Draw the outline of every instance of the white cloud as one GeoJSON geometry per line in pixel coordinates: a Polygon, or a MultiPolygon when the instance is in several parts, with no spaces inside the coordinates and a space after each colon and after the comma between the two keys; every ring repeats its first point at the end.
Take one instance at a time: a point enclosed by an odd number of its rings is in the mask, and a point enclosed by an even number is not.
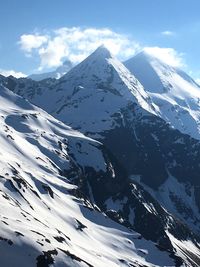
{"type": "Polygon", "coordinates": [[[24,77],[28,76],[27,75],[21,72],[17,72],[13,70],[6,70],[0,69],[0,74],[6,77],[7,77],[11,75],[17,78],[24,77]]]}
{"type": "Polygon", "coordinates": [[[48,36],[35,34],[23,34],[20,38],[20,39],[19,43],[22,50],[29,54],[30,53],[31,53],[33,49],[36,49],[40,47],[48,41],[48,36]]]}
{"type": "Polygon", "coordinates": [[[167,64],[172,66],[175,67],[183,67],[185,66],[183,58],[183,54],[182,53],[178,53],[175,49],[171,48],[167,48],[153,47],[145,47],[144,50],[148,54],[153,56],[156,57],[161,60],[167,64]]]}
{"type": "Polygon", "coordinates": [[[138,43],[131,38],[125,35],[117,33],[107,28],[95,29],[97,28],[86,28],[74,27],[70,28],[65,27],[58,29],[51,32],[47,35],[31,34],[25,34],[21,36],[19,42],[21,47],[25,52],[30,54],[34,52],[40,57],[40,62],[39,71],[48,68],[60,66],[64,58],[67,58],[75,64],[79,62],[85,58],[99,46],[103,44],[111,51],[113,55],[118,56],[118,58],[123,60],[127,58],[136,53],[140,47],[138,43]]]}
{"type": "MultiPolygon", "coordinates": [[[[74,65],[85,59],[90,54],[99,46],[103,44],[110,50],[113,55],[118,57],[120,60],[124,60],[132,56],[143,48],[140,44],[131,37],[124,34],[119,33],[107,28],[92,28],[70,27],[72,28],[64,27],[54,30],[53,30],[46,34],[39,34],[38,32],[34,34],[23,34],[20,38],[19,44],[24,52],[30,56],[31,55],[38,56],[40,60],[40,64],[37,70],[42,71],[46,68],[54,68],[62,64],[62,62],[66,59],[70,60],[74,65]]],[[[143,49],[148,53],[156,57],[170,65],[176,67],[181,67],[185,66],[183,59],[183,54],[179,53],[174,48],[147,47],[143,49]]],[[[171,35],[175,32],[165,31],[161,33],[167,35],[171,35]]]]}
{"type": "Polygon", "coordinates": [[[176,33],[171,31],[167,30],[160,33],[163,35],[168,36],[174,36],[175,34],[176,33]]]}

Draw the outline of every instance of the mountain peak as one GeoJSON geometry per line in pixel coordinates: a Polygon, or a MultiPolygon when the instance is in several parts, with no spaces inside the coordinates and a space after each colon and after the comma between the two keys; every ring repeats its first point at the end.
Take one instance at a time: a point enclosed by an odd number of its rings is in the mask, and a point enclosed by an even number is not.
{"type": "Polygon", "coordinates": [[[160,64],[168,66],[168,64],[162,60],[160,59],[155,55],[154,55],[146,50],[143,50],[137,54],[133,57],[126,61],[127,62],[136,61],[134,60],[141,61],[151,64],[153,62],[155,63],[156,62],[160,64]]]}
{"type": "Polygon", "coordinates": [[[149,54],[145,49],[141,51],[134,56],[136,57],[149,57],[150,56],[150,52],[149,54]]]}
{"type": "Polygon", "coordinates": [[[190,92],[192,89],[188,89],[190,84],[196,88],[199,87],[193,79],[182,70],[177,67],[170,64],[163,59],[153,54],[147,50],[140,51],[141,52],[124,62],[124,64],[129,70],[142,84],[147,91],[154,93],[165,93],[175,87],[180,87],[180,90],[183,91],[183,87],[185,87],[184,91],[190,92]],[[178,82],[177,79],[179,80],[179,85],[175,84],[178,82]],[[175,77],[173,79],[169,77],[175,77]],[[171,85],[174,84],[174,86],[171,85]]]}
{"type": "Polygon", "coordinates": [[[112,56],[108,48],[103,44],[97,48],[92,54],[93,54],[103,57],[108,58],[112,57],[112,56]]]}
{"type": "MultiPolygon", "coordinates": [[[[93,102],[99,104],[99,110],[102,109],[102,103],[99,99],[99,96],[102,95],[102,101],[113,104],[113,110],[117,106],[120,108],[125,107],[131,101],[137,104],[149,112],[154,113],[155,111],[150,102],[148,97],[143,88],[136,79],[128,70],[117,58],[113,57],[108,49],[103,45],[99,47],[90,55],[83,61],[76,66],[58,81],[57,88],[61,88],[61,90],[66,91],[68,95],[74,96],[72,98],[79,97],[85,95],[80,101],[82,102],[82,99],[93,98],[93,102]],[[80,93],[75,96],[75,92],[79,92],[80,93]],[[80,87],[82,88],[80,91],[80,87]]],[[[86,118],[81,121],[84,121],[88,118],[86,118]]],[[[91,129],[94,128],[92,124],[91,129]]],[[[83,110],[86,108],[84,106],[83,110]]],[[[84,125],[81,127],[85,127],[84,125]]]]}
{"type": "MultiPolygon", "coordinates": [[[[114,60],[114,59],[110,52],[105,46],[106,45],[101,45],[91,54],[81,62],[77,65],[68,73],[62,77],[63,80],[68,79],[75,76],[80,77],[84,78],[95,75],[96,77],[100,77],[101,78],[106,76],[109,75],[109,71],[107,74],[107,68],[111,67],[111,65],[110,60],[114,60]]],[[[86,79],[88,83],[89,83],[89,79],[86,79]]],[[[116,63],[120,64],[119,62],[116,63]]]]}
{"type": "Polygon", "coordinates": [[[140,82],[143,86],[145,90],[150,96],[153,102],[158,108],[162,118],[166,121],[171,123],[173,127],[184,133],[188,134],[197,139],[200,139],[199,135],[200,131],[199,120],[199,104],[200,94],[199,87],[192,78],[183,71],[164,62],[164,60],[158,58],[147,51],[143,51],[134,57],[128,60],[124,64],[129,70],[140,82]]]}
{"type": "Polygon", "coordinates": [[[86,76],[92,75],[96,75],[98,76],[104,72],[105,68],[107,68],[109,64],[109,60],[112,59],[113,59],[113,57],[108,49],[103,45],[101,45],[91,54],[87,57],[81,62],[73,68],[65,75],[61,78],[64,80],[75,75],[81,76],[84,75],[82,76],[88,75],[86,76]]]}
{"type": "Polygon", "coordinates": [[[103,59],[107,59],[112,58],[112,56],[110,52],[106,46],[104,45],[99,46],[91,55],[90,54],[88,58],[94,58],[102,60],[103,59]]]}

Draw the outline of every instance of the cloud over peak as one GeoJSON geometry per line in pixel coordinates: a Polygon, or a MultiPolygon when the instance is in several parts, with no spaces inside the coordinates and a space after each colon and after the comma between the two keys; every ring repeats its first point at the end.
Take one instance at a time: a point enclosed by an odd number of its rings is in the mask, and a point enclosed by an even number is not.
{"type": "Polygon", "coordinates": [[[175,49],[171,48],[152,47],[151,47],[145,47],[143,50],[148,54],[155,57],[169,65],[175,67],[184,67],[185,65],[183,58],[183,54],[182,53],[178,53],[175,49]]]}
{"type": "Polygon", "coordinates": [[[107,28],[103,28],[99,29],[95,28],[88,28],[74,27],[70,28],[66,27],[63,27],[50,32],[50,33],[43,35],[38,33],[36,34],[23,34],[20,38],[19,44],[22,50],[29,56],[33,54],[37,55],[40,59],[40,63],[39,70],[42,70],[46,68],[56,67],[62,64],[62,61],[67,57],[71,62],[75,64],[79,62],[85,58],[99,46],[103,44],[116,56],[120,59],[125,59],[136,53],[140,47],[139,43],[123,34],[117,33],[107,28]]]}
{"type": "MultiPolygon", "coordinates": [[[[179,53],[174,48],[166,48],[143,46],[132,37],[121,33],[116,32],[108,28],[96,28],[88,27],[90,28],[76,27],[61,27],[44,34],[40,33],[25,34],[21,35],[19,42],[20,48],[24,51],[26,56],[31,56],[38,57],[40,62],[38,67],[38,71],[42,71],[45,69],[55,68],[61,65],[63,61],[67,59],[75,65],[84,59],[90,54],[99,46],[103,44],[110,50],[113,55],[118,57],[122,61],[127,59],[143,49],[148,53],[170,65],[176,67],[181,67],[185,66],[183,59],[183,54],[179,53]]],[[[172,35],[174,32],[164,30],[163,35],[172,35]]]]}

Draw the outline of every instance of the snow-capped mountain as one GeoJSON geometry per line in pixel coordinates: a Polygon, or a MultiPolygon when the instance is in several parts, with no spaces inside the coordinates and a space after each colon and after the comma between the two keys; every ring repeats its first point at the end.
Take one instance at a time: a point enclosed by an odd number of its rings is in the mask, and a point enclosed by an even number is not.
{"type": "MultiPolygon", "coordinates": [[[[73,185],[70,181],[79,177],[84,180],[86,169],[89,176],[91,170],[93,175],[101,171],[101,176],[105,175],[109,176],[108,168],[101,150],[102,145],[65,125],[61,123],[40,109],[33,106],[23,99],[15,95],[1,85],[0,90],[1,107],[0,112],[0,142],[1,146],[0,161],[1,170],[0,193],[0,213],[1,221],[0,234],[1,266],[36,266],[40,267],[49,266],[114,266],[173,266],[175,263],[168,252],[161,251],[150,241],[143,239],[141,235],[122,226],[112,221],[84,196],[77,186],[73,185]]],[[[111,162],[109,162],[109,168],[112,168],[111,162]]]]}
{"type": "Polygon", "coordinates": [[[116,127],[116,122],[113,126],[114,121],[111,116],[129,103],[136,103],[144,109],[154,113],[155,109],[149,97],[145,92],[143,88],[134,77],[117,59],[113,58],[108,50],[104,46],[100,46],[97,50],[81,63],[75,67],[55,83],[54,81],[52,85],[47,84],[48,80],[38,84],[23,78],[19,80],[15,79],[8,81],[5,85],[16,93],[21,95],[42,108],[62,121],[73,125],[73,127],[82,129],[85,132],[93,132],[95,136],[100,131],[116,127]],[[69,116],[72,122],[67,121],[69,116]],[[96,112],[91,112],[92,109],[96,112]]]}
{"type": "Polygon", "coordinates": [[[28,76],[28,78],[29,78],[36,81],[40,81],[45,79],[52,78],[58,79],[62,77],[64,75],[73,67],[72,63],[68,60],[66,60],[66,61],[54,71],[43,73],[33,74],[28,76]]]}
{"type": "MultiPolygon", "coordinates": [[[[199,198],[199,188],[200,184],[198,175],[200,171],[199,159],[200,155],[200,142],[192,137],[172,128],[162,117],[158,105],[153,103],[151,98],[140,83],[123,64],[113,57],[105,47],[100,47],[95,52],[57,81],[47,80],[38,83],[28,79],[16,79],[12,77],[1,80],[4,85],[14,92],[23,96],[44,109],[57,118],[89,136],[97,139],[104,144],[106,153],[103,160],[110,159],[107,164],[109,172],[105,174],[101,169],[97,173],[93,167],[87,167],[84,171],[84,179],[82,176],[74,177],[73,181],[85,195],[111,218],[121,224],[140,233],[143,237],[154,242],[161,249],[169,252],[171,256],[176,262],[176,266],[199,266],[200,257],[199,246],[200,235],[199,230],[200,225],[199,216],[200,203],[199,198]]],[[[122,266],[120,262],[117,266],[122,266]]]]}
{"type": "Polygon", "coordinates": [[[157,107],[160,116],[166,121],[171,124],[174,128],[195,138],[200,139],[200,87],[193,79],[180,69],[172,67],[155,57],[144,51],[123,63],[141,83],[144,87],[145,90],[151,98],[153,102],[157,107]]]}

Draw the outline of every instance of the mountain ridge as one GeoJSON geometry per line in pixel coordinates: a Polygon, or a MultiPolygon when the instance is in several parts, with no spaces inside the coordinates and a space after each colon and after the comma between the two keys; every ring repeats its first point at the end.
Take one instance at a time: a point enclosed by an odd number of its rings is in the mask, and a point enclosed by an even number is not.
{"type": "Polygon", "coordinates": [[[122,63],[115,59],[103,46],[57,81],[48,80],[37,83],[28,79],[2,79],[2,83],[14,92],[19,94],[28,99],[67,124],[103,144],[105,150],[104,159],[108,158],[107,173],[95,170],[86,165],[84,176],[72,177],[72,181],[90,201],[96,205],[114,221],[140,233],[144,238],[153,241],[161,250],[168,251],[174,261],[173,266],[198,266],[200,257],[199,246],[199,227],[200,223],[198,219],[200,206],[198,194],[199,182],[198,175],[200,166],[198,161],[200,148],[200,141],[176,129],[162,118],[158,105],[154,103],[150,94],[122,63]]]}

